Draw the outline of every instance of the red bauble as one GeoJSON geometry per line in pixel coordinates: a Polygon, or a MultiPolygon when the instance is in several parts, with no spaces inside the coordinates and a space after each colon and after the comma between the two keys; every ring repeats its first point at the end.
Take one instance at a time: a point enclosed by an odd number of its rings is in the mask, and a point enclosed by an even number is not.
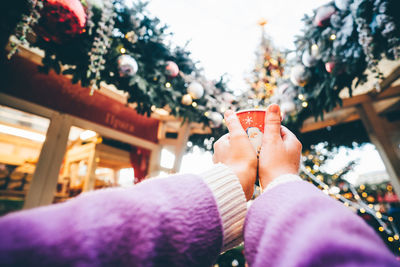
{"type": "Polygon", "coordinates": [[[179,73],[179,68],[177,64],[175,62],[171,61],[167,61],[166,70],[168,76],[172,77],[176,77],[179,73]]]}
{"type": "Polygon", "coordinates": [[[61,43],[66,40],[76,35],[81,34],[84,30],[86,22],[86,14],[84,8],[79,0],[45,0],[43,3],[43,8],[41,11],[41,18],[38,26],[36,30],[37,34],[42,37],[46,41],[52,41],[57,43],[61,43]]]}
{"type": "Polygon", "coordinates": [[[323,27],[328,26],[330,22],[330,18],[336,11],[336,10],[333,6],[329,5],[331,6],[323,6],[319,8],[316,12],[316,14],[314,20],[314,25],[321,27],[323,27]]]}
{"type": "Polygon", "coordinates": [[[332,72],[334,69],[336,64],[334,63],[336,62],[330,61],[332,62],[328,62],[325,64],[325,68],[328,73],[332,73],[332,72]]]}

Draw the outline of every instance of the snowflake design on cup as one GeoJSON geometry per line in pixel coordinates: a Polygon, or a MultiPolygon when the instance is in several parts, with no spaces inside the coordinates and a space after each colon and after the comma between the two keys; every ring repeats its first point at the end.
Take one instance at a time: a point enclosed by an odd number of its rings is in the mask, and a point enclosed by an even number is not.
{"type": "Polygon", "coordinates": [[[253,123],[253,119],[251,117],[247,117],[245,120],[245,122],[248,126],[249,125],[253,123]]]}

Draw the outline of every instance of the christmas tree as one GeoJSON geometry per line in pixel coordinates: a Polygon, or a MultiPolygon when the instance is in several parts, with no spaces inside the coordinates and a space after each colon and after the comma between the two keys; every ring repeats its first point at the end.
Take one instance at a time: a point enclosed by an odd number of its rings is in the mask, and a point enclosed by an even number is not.
{"type": "Polygon", "coordinates": [[[265,29],[267,22],[264,18],[258,22],[261,28],[261,41],[258,49],[256,53],[256,60],[255,65],[251,73],[251,77],[246,80],[250,85],[250,89],[241,96],[238,105],[242,108],[254,108],[265,107],[270,103],[270,99],[277,87],[277,80],[283,76],[283,65],[285,61],[281,52],[276,48],[274,46],[265,29]]]}

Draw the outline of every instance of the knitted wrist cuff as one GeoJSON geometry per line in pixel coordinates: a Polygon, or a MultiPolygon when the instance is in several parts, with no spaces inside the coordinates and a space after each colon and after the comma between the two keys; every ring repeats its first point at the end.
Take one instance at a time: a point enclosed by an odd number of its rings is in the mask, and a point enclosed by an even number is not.
{"type": "Polygon", "coordinates": [[[287,174],[279,176],[270,183],[267,186],[263,191],[264,192],[265,192],[281,184],[282,184],[295,181],[302,181],[302,180],[298,175],[292,174],[287,174]]]}
{"type": "Polygon", "coordinates": [[[229,168],[222,164],[216,164],[209,170],[200,174],[204,179],[204,180],[212,191],[215,197],[218,206],[222,221],[224,231],[223,248],[223,252],[238,245],[243,241],[243,226],[247,209],[245,196],[241,185],[238,178],[236,176],[229,168]]]}

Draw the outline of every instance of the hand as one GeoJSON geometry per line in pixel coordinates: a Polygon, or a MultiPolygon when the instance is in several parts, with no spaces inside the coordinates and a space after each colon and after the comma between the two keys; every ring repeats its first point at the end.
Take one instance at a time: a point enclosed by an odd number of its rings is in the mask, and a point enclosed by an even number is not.
{"type": "Polygon", "coordinates": [[[229,110],[230,111],[225,112],[225,119],[229,132],[229,133],[221,137],[214,145],[214,152],[213,159],[214,163],[220,162],[231,168],[238,178],[241,184],[247,200],[251,199],[254,191],[254,185],[257,173],[257,158],[256,153],[250,142],[235,113],[229,110]]]}
{"type": "Polygon", "coordinates": [[[264,134],[259,159],[259,177],[261,185],[263,189],[276,178],[285,174],[298,174],[302,146],[300,142],[293,133],[281,124],[280,110],[278,105],[274,104],[268,107],[266,114],[264,134]]]}

